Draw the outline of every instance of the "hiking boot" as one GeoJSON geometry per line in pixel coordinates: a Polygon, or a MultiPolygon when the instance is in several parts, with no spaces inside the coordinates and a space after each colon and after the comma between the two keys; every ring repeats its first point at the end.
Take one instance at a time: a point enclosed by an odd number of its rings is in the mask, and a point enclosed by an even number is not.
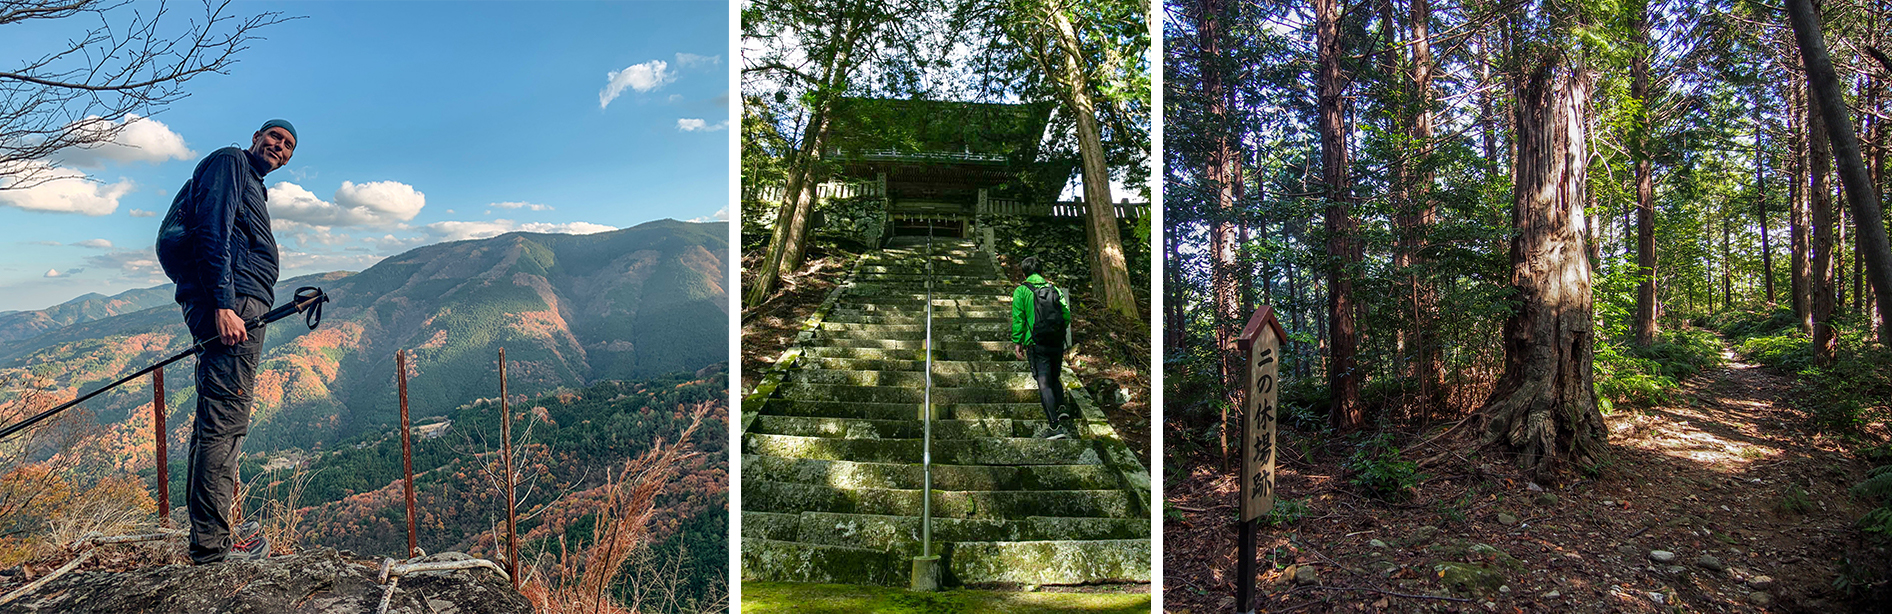
{"type": "Polygon", "coordinates": [[[1061,427],[1052,427],[1050,434],[1045,438],[1048,440],[1057,440],[1070,438],[1070,435],[1061,427]]]}
{"type": "Polygon", "coordinates": [[[257,521],[251,520],[236,528],[238,536],[235,540],[225,559],[235,561],[259,561],[267,558],[270,553],[270,544],[261,530],[260,525],[257,521]]]}

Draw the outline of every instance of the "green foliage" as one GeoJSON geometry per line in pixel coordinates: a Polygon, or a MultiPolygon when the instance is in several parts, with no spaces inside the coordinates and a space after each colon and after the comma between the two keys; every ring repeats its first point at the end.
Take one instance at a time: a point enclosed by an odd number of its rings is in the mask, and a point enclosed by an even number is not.
{"type": "Polygon", "coordinates": [[[1620,404],[1639,407],[1653,406],[1673,402],[1673,394],[1679,387],[1682,380],[1723,364],[1722,345],[1713,333],[1704,329],[1660,330],[1656,342],[1647,347],[1640,347],[1621,341],[1599,343],[1595,353],[1595,387],[1600,399],[1610,407],[1620,404]]]}
{"type": "Polygon", "coordinates": [[[1812,509],[1813,505],[1808,496],[1808,492],[1795,482],[1782,489],[1776,508],[1784,513],[1803,514],[1812,509]]]}
{"type": "Polygon", "coordinates": [[[1282,527],[1298,522],[1308,514],[1309,508],[1305,499],[1295,499],[1277,498],[1269,512],[1264,519],[1266,525],[1272,527],[1282,527]]]}
{"type": "Polygon", "coordinates": [[[1357,443],[1354,452],[1344,464],[1344,468],[1353,473],[1348,482],[1364,488],[1374,497],[1389,501],[1404,501],[1411,497],[1423,475],[1417,472],[1417,463],[1402,459],[1398,448],[1393,445],[1393,435],[1389,433],[1378,433],[1357,443]]]}

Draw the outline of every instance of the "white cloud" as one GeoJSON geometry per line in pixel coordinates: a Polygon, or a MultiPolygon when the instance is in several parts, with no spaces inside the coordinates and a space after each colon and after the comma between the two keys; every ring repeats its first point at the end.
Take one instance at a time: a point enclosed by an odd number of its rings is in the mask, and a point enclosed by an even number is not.
{"type": "Polygon", "coordinates": [[[46,240],[39,241],[34,241],[27,244],[33,245],[48,246],[60,246],[64,245],[56,241],[46,240]]]}
{"type": "Polygon", "coordinates": [[[600,108],[604,109],[627,88],[640,92],[647,92],[661,87],[674,80],[675,75],[668,70],[668,65],[660,60],[652,60],[644,63],[631,65],[622,70],[608,73],[608,84],[599,94],[600,108]]]}
{"type": "Polygon", "coordinates": [[[725,129],[728,122],[719,122],[712,125],[707,123],[705,119],[691,118],[681,118],[677,120],[678,129],[685,132],[708,131],[719,131],[725,129]]]}
{"type": "Polygon", "coordinates": [[[368,268],[386,257],[378,255],[358,253],[311,253],[292,250],[286,250],[281,253],[281,262],[284,270],[319,271],[351,270],[358,271],[368,268]]]}
{"type": "Polygon", "coordinates": [[[687,221],[701,223],[722,221],[725,222],[729,220],[729,210],[727,205],[726,205],[710,216],[692,219],[687,221]]]}
{"type": "Polygon", "coordinates": [[[96,238],[73,243],[73,245],[83,247],[98,249],[109,249],[113,247],[112,243],[108,240],[100,238],[96,238]]]}
{"type": "Polygon", "coordinates": [[[493,203],[489,206],[505,209],[517,209],[524,208],[533,211],[548,211],[553,210],[553,207],[547,205],[541,204],[522,202],[500,202],[498,203],[493,203]]]}
{"type": "Polygon", "coordinates": [[[86,258],[86,263],[89,268],[115,269],[121,271],[125,279],[145,281],[157,281],[163,279],[163,273],[154,251],[148,248],[144,250],[111,252],[86,258]]]}
{"type": "Polygon", "coordinates": [[[270,187],[269,206],[273,218],[319,227],[352,226],[393,226],[413,219],[425,205],[424,194],[405,184],[392,181],[367,182],[359,185],[345,180],[335,193],[333,203],[323,201],[301,186],[285,181],[270,187]]]}
{"type": "Polygon", "coordinates": [[[156,213],[152,211],[143,210],[134,208],[129,210],[128,213],[131,217],[144,218],[155,217],[156,213]]]}
{"type": "Polygon", "coordinates": [[[450,221],[427,224],[421,228],[436,241],[455,241],[491,237],[515,231],[563,234],[590,234],[618,230],[614,227],[586,222],[556,223],[527,223],[521,224],[511,220],[500,219],[491,221],[450,221]]]}
{"type": "Polygon", "coordinates": [[[141,162],[157,163],[173,159],[189,159],[195,155],[186,145],[182,137],[157,120],[128,113],[120,124],[92,116],[83,121],[88,122],[78,127],[78,131],[96,133],[122,126],[111,140],[91,146],[63,150],[56,155],[59,161],[68,165],[86,168],[100,168],[108,161],[118,163],[141,162]]]}
{"type": "Polygon", "coordinates": [[[0,204],[27,210],[102,216],[115,212],[119,198],[134,190],[135,184],[126,178],[110,185],[91,179],[82,173],[69,169],[59,168],[40,160],[26,160],[7,170],[12,176],[37,175],[36,183],[28,183],[29,187],[12,188],[20,179],[0,180],[0,204]]]}
{"type": "Polygon", "coordinates": [[[677,53],[676,58],[679,65],[688,68],[694,68],[704,66],[712,66],[721,64],[721,55],[705,56],[687,53],[677,53]]]}
{"type": "Polygon", "coordinates": [[[49,278],[55,278],[60,277],[63,275],[55,269],[49,269],[42,277],[49,278]]]}

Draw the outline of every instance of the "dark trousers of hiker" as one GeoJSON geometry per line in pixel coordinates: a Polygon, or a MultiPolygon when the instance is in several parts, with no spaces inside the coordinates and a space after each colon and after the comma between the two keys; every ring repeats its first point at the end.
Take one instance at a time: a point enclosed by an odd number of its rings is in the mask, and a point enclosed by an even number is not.
{"type": "MultiPolygon", "coordinates": [[[[186,494],[190,525],[189,556],[195,564],[211,563],[223,560],[233,544],[231,510],[237,482],[241,440],[247,433],[255,376],[265,331],[260,328],[249,331],[249,339],[232,347],[218,341],[211,341],[199,356],[196,374],[197,403],[191,440],[186,494]]],[[[214,303],[182,303],[185,320],[197,342],[218,337],[214,303]]],[[[265,301],[242,295],[236,314],[247,321],[262,315],[269,308],[265,301]]]]}
{"type": "Polygon", "coordinates": [[[1057,427],[1059,414],[1063,399],[1063,389],[1061,383],[1061,366],[1064,347],[1056,345],[1032,345],[1027,347],[1026,354],[1035,380],[1038,386],[1042,406],[1052,427],[1057,427]]]}

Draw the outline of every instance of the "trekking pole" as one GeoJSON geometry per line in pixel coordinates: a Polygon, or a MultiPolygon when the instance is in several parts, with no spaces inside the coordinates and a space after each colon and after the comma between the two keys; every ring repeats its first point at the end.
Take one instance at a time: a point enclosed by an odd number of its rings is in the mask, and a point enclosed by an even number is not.
{"type": "MultiPolygon", "coordinates": [[[[196,343],[186,350],[60,405],[0,430],[0,440],[4,440],[13,435],[115,387],[205,350],[212,342],[219,342],[219,338],[214,337],[196,343]]],[[[321,318],[321,305],[330,300],[320,289],[313,287],[302,287],[296,291],[294,300],[245,323],[246,330],[255,330],[296,313],[303,313],[308,327],[312,330],[318,326],[321,318]]]]}

